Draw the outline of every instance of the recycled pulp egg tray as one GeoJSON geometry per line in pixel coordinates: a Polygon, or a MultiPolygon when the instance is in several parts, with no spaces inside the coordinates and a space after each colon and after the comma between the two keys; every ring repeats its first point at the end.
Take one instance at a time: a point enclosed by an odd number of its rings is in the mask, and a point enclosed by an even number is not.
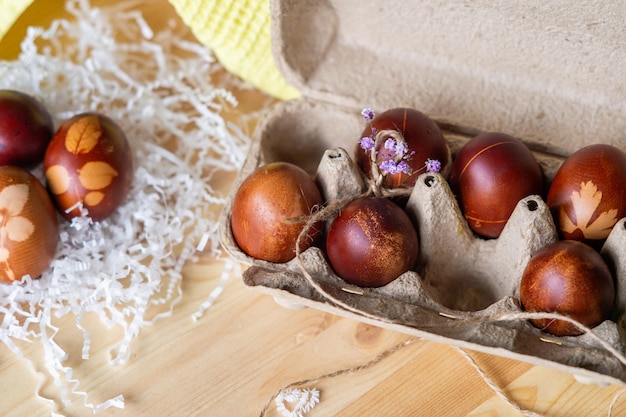
{"type": "Polygon", "coordinates": [[[593,31],[575,19],[592,18],[602,10],[592,10],[563,18],[562,11],[584,7],[572,1],[561,0],[550,6],[471,7],[455,2],[390,2],[383,11],[369,9],[357,1],[324,1],[311,6],[303,1],[271,0],[274,57],[285,78],[303,92],[303,98],[277,104],[264,117],[256,131],[251,148],[220,219],[220,240],[230,255],[250,266],[242,275],[245,285],[274,297],[282,305],[289,307],[310,307],[420,337],[567,371],[583,381],[626,385],[626,370],[620,358],[626,348],[623,335],[626,304],[626,218],[618,221],[600,252],[613,269],[616,282],[614,317],[579,337],[554,337],[540,331],[522,318],[518,298],[519,281],[527,262],[538,249],[559,239],[550,212],[540,195],[521,199],[500,237],[489,240],[476,237],[469,228],[444,177],[432,173],[421,174],[405,207],[418,229],[420,248],[418,267],[381,288],[360,288],[349,285],[335,274],[318,247],[305,250],[299,260],[278,264],[251,258],[240,250],[231,234],[230,221],[232,199],[241,182],[259,166],[279,160],[299,164],[315,178],[327,203],[363,192],[363,179],[353,160],[364,124],[359,109],[372,106],[378,113],[393,107],[412,107],[432,116],[440,125],[454,157],[467,140],[481,131],[502,131],[523,139],[533,151],[549,183],[566,156],[584,145],[600,141],[623,148],[626,119],[624,91],[611,87],[625,76],[606,62],[607,47],[625,49],[626,41],[616,44],[614,28],[619,26],[617,14],[606,15],[593,31]],[[564,54],[573,76],[552,70],[562,67],[564,54]],[[550,18],[561,24],[550,31],[541,29],[550,18]],[[580,50],[570,48],[571,41],[579,41],[580,50]],[[512,25],[518,30],[504,31],[512,25]]]}

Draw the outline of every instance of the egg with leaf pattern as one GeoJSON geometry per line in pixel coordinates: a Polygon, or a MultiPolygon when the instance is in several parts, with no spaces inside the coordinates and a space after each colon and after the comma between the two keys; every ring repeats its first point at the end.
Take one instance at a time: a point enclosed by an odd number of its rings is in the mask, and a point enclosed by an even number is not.
{"type": "Polygon", "coordinates": [[[606,144],[593,144],[579,149],[566,159],[555,175],[548,192],[547,203],[553,213],[554,219],[562,238],[582,241],[595,247],[601,245],[608,236],[614,226],[621,218],[626,217],[626,152],[614,146],[606,144]]]}
{"type": "Polygon", "coordinates": [[[13,166],[5,165],[0,167],[0,282],[7,283],[20,280],[23,276],[28,275],[32,278],[37,278],[48,268],[54,257],[58,242],[58,229],[57,216],[54,206],[46,189],[38,179],[25,169],[13,166]]]}
{"type": "Polygon", "coordinates": [[[131,150],[125,134],[116,122],[107,116],[97,113],[80,113],[63,122],[48,145],[44,160],[44,170],[48,186],[60,213],[68,219],[82,215],[82,209],[86,209],[89,217],[96,221],[103,220],[112,214],[123,202],[130,189],[133,171],[133,164],[131,150]]]}

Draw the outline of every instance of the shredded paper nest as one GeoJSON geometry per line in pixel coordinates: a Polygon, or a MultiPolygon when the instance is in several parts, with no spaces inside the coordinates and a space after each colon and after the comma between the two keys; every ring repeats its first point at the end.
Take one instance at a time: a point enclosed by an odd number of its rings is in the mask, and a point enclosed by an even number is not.
{"type": "MultiPolygon", "coordinates": [[[[126,363],[130,356],[130,344],[142,328],[169,314],[182,296],[180,285],[183,265],[203,253],[222,256],[216,235],[218,210],[224,203],[225,197],[211,188],[211,179],[222,174],[236,171],[243,163],[249,140],[240,130],[226,122],[220,115],[221,108],[237,104],[234,96],[224,88],[215,88],[212,79],[219,67],[209,50],[187,39],[185,27],[174,24],[156,34],[130,2],[97,10],[85,0],[74,0],[65,4],[72,18],[55,21],[48,29],[30,27],[17,60],[0,62],[0,88],[18,90],[31,94],[43,102],[53,116],[56,126],[73,114],[85,111],[99,111],[116,120],[128,137],[133,153],[135,171],[132,188],[124,204],[108,219],[95,224],[86,216],[70,222],[60,219],[60,242],[55,260],[39,280],[25,279],[12,285],[0,285],[0,340],[19,356],[25,358],[20,346],[23,341],[41,343],[44,352],[47,371],[68,404],[75,396],[83,396],[85,405],[96,411],[109,407],[123,407],[123,396],[113,398],[99,405],[91,405],[72,376],[72,369],[63,365],[68,354],[54,341],[60,331],[55,324],[57,319],[72,314],[83,337],[82,359],[88,359],[90,354],[90,332],[81,322],[87,313],[94,314],[110,329],[123,329],[122,337],[111,350],[111,362],[126,363]]],[[[42,178],[40,167],[34,173],[42,178]]]]}

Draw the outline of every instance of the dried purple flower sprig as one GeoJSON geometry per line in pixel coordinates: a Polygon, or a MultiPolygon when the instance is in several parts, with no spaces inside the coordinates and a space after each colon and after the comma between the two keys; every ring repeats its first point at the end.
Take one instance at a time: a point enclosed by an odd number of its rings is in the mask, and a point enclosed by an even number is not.
{"type": "Polygon", "coordinates": [[[438,173],[440,172],[442,167],[440,161],[435,159],[432,159],[428,158],[425,162],[426,171],[429,172],[434,173],[438,173]]]}
{"type": "MultiPolygon", "coordinates": [[[[408,162],[416,151],[410,151],[404,138],[399,132],[392,130],[386,130],[378,132],[376,128],[371,127],[371,134],[360,139],[360,148],[369,153],[372,170],[372,178],[373,182],[372,187],[375,193],[379,190],[385,175],[390,174],[394,175],[400,173],[410,176],[415,173],[408,162]],[[380,142],[383,142],[384,149],[391,152],[393,157],[382,161],[378,164],[378,151],[380,142]]],[[[427,172],[438,173],[441,169],[441,163],[437,160],[427,159],[423,167],[419,171],[424,170],[427,172]]],[[[365,122],[371,123],[375,116],[375,112],[370,108],[365,108],[360,112],[365,122]]]]}

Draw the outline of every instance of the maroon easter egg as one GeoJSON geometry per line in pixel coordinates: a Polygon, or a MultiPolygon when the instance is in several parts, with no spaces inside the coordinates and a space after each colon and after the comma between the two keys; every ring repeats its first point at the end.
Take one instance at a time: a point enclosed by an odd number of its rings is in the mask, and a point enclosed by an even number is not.
{"type": "Polygon", "coordinates": [[[409,217],[398,205],[387,199],[374,197],[365,197],[356,200],[344,207],[332,223],[327,235],[326,250],[331,265],[336,274],[350,284],[365,287],[379,287],[387,284],[415,266],[419,249],[417,233],[409,217]]]}
{"type": "Polygon", "coordinates": [[[543,191],[543,174],[534,156],[526,145],[518,139],[502,133],[484,133],[473,138],[460,150],[453,163],[449,179],[450,185],[457,198],[460,207],[471,229],[478,235],[488,238],[498,238],[519,201],[530,195],[541,195],[543,191]]]}
{"type": "Polygon", "coordinates": [[[0,90],[0,165],[12,165],[26,168],[30,168],[42,162],[47,147],[53,135],[53,125],[51,117],[44,105],[33,97],[21,92],[9,90],[0,90]]]}

